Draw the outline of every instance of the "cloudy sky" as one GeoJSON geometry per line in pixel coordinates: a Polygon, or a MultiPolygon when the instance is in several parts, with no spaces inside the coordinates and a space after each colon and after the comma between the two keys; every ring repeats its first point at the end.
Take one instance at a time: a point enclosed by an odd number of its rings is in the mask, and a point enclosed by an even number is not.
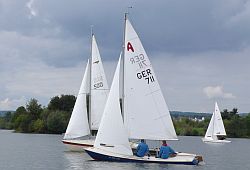
{"type": "Polygon", "coordinates": [[[214,101],[218,101],[221,110],[236,107],[242,112],[250,112],[250,0],[208,0],[204,1],[196,0],[160,0],[156,1],[134,0],[83,0],[0,0],[0,110],[13,110],[27,102],[31,98],[37,98],[42,105],[47,105],[51,97],[62,94],[77,94],[85,67],[86,61],[90,54],[90,26],[94,25],[94,30],[103,60],[108,80],[110,84],[121,47],[123,31],[123,16],[128,6],[134,6],[130,11],[130,19],[138,33],[150,58],[170,110],[205,112],[212,112],[214,107],[214,101]]]}

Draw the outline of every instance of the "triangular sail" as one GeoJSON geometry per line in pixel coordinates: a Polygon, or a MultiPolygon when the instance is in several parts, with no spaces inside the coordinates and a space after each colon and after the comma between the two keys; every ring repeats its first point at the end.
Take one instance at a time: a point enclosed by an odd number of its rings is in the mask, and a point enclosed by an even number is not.
{"type": "Polygon", "coordinates": [[[99,51],[94,35],[92,35],[92,43],[91,62],[91,93],[90,91],[91,97],[91,108],[90,106],[91,112],[90,110],[91,116],[91,130],[98,130],[103,111],[105,106],[109,91],[107,81],[103,67],[103,66],[99,51]]]}
{"type": "Polygon", "coordinates": [[[205,138],[216,138],[216,135],[215,137],[213,136],[214,126],[214,111],[212,115],[212,116],[207,129],[205,136],[205,138]]]}
{"type": "Polygon", "coordinates": [[[94,147],[102,149],[111,152],[127,155],[132,155],[132,151],[130,147],[127,134],[124,127],[122,118],[121,114],[119,98],[119,85],[120,63],[120,58],[115,72],[115,73],[110,91],[104,111],[98,132],[96,138],[94,145],[94,147]]]}
{"type": "Polygon", "coordinates": [[[205,138],[212,138],[214,140],[218,140],[218,137],[216,136],[226,136],[226,134],[223,122],[219,108],[217,102],[215,104],[215,109],[212,116],[208,127],[205,135],[205,138]]]}
{"type": "Polygon", "coordinates": [[[90,91],[89,84],[89,78],[90,74],[89,61],[88,61],[83,78],[81,85],[74,107],[70,120],[68,124],[64,138],[65,139],[71,139],[80,137],[85,136],[90,134],[89,126],[88,122],[87,111],[87,107],[86,96],[89,92],[90,91]]]}
{"type": "Polygon", "coordinates": [[[167,140],[177,140],[176,134],[171,118],[170,114],[158,82],[151,64],[147,55],[137,34],[128,19],[126,19],[125,33],[124,52],[124,95],[125,93],[124,102],[124,122],[130,138],[137,139],[167,140]]]}
{"type": "Polygon", "coordinates": [[[215,104],[215,109],[214,114],[215,112],[214,117],[215,115],[214,120],[214,135],[221,135],[226,136],[226,134],[223,122],[219,108],[217,102],[215,104]]]}

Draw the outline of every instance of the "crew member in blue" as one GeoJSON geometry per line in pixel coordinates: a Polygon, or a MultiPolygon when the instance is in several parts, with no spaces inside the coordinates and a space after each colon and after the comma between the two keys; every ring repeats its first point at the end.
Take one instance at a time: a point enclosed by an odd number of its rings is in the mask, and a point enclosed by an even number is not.
{"type": "Polygon", "coordinates": [[[138,157],[142,157],[148,154],[149,152],[149,148],[147,144],[146,144],[144,139],[141,139],[141,143],[139,143],[137,147],[136,154],[138,157]]]}
{"type": "Polygon", "coordinates": [[[169,146],[167,144],[165,140],[162,141],[162,146],[160,148],[159,157],[163,159],[167,159],[170,155],[170,157],[175,156],[176,156],[176,154],[174,150],[169,146]]]}

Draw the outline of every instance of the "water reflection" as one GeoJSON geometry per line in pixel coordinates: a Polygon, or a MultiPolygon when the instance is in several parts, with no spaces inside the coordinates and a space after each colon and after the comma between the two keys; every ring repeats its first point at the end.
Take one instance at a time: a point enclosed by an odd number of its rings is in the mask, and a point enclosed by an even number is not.
{"type": "Polygon", "coordinates": [[[86,153],[76,152],[65,151],[64,154],[65,157],[68,161],[67,165],[66,170],[78,170],[85,169],[83,165],[84,155],[86,153]]]}

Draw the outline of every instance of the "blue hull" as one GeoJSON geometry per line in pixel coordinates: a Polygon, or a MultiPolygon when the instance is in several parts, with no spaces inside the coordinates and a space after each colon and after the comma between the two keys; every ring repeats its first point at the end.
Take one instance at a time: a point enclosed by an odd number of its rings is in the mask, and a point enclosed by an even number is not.
{"type": "Polygon", "coordinates": [[[87,150],[85,150],[90,156],[92,158],[95,160],[101,161],[118,162],[124,162],[141,163],[152,163],[169,164],[173,164],[190,165],[196,165],[200,162],[199,161],[195,159],[191,162],[167,162],[151,161],[137,160],[133,159],[123,158],[111,156],[98,153],[87,150]]]}

